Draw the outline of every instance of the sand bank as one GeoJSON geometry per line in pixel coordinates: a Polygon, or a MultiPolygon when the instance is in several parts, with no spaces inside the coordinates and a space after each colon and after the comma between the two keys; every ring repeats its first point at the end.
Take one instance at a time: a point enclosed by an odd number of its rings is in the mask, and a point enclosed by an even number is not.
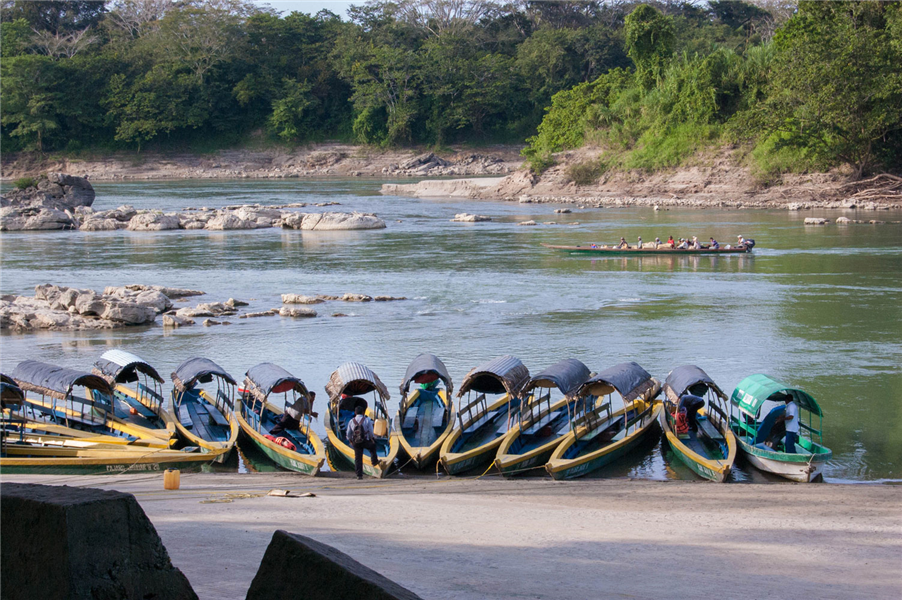
{"type": "Polygon", "coordinates": [[[308,478],[284,473],[247,475],[221,474],[183,475],[180,491],[162,490],[162,473],[105,477],[4,476],[5,481],[92,486],[134,493],[159,532],[176,566],[183,570],[202,599],[243,599],[275,528],[304,534],[335,547],[427,599],[538,598],[811,598],[899,598],[902,588],[902,487],[885,485],[717,484],[671,481],[588,480],[561,484],[545,480],[396,479],[358,482],[346,477],[308,478]],[[273,488],[315,492],[316,498],[280,498],[261,495],[273,488]]]}

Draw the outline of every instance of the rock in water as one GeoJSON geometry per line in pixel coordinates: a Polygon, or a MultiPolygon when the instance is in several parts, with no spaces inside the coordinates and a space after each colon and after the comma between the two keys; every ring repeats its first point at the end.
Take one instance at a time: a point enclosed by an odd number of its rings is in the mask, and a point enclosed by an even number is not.
{"type": "Polygon", "coordinates": [[[336,549],[307,537],[278,530],[274,534],[246,596],[246,600],[271,600],[279,598],[302,597],[306,600],[328,600],[357,598],[371,600],[419,600],[419,596],[376,572],[336,549]]]}
{"type": "Polygon", "coordinates": [[[47,230],[62,230],[77,229],[79,226],[77,221],[71,213],[57,208],[29,207],[6,206],[0,209],[0,231],[47,230]]]}
{"type": "Polygon", "coordinates": [[[48,173],[37,178],[34,186],[21,190],[12,190],[0,199],[0,205],[5,206],[24,207],[28,206],[35,207],[55,208],[61,210],[92,206],[95,198],[95,191],[87,179],[62,173],[48,173]]]}
{"type": "Polygon", "coordinates": [[[823,218],[807,217],[809,218],[805,218],[804,223],[806,225],[825,225],[830,223],[829,219],[823,218]]]}
{"type": "Polygon", "coordinates": [[[158,212],[149,212],[136,215],[130,220],[127,229],[133,231],[157,231],[179,229],[179,217],[174,214],[165,214],[158,212]]]}
{"type": "Polygon", "coordinates": [[[0,488],[3,534],[0,543],[0,563],[2,570],[3,598],[11,600],[43,598],[51,599],[150,598],[157,600],[196,600],[197,596],[183,573],[172,565],[170,558],[151,522],[131,494],[87,488],[6,483],[0,488]]]}
{"type": "Polygon", "coordinates": [[[304,318],[316,317],[318,313],[314,310],[309,308],[287,307],[282,307],[279,312],[279,315],[283,317],[304,318]]]}
{"type": "Polygon", "coordinates": [[[307,230],[327,231],[346,230],[358,230],[381,229],[386,227],[385,222],[374,214],[354,212],[355,213],[326,212],[324,213],[293,213],[282,218],[282,226],[288,228],[307,230]]]}
{"type": "Polygon", "coordinates": [[[453,222],[481,222],[492,221],[491,217],[486,216],[482,215],[478,215],[465,213],[460,213],[455,215],[454,219],[450,220],[453,222]]]}

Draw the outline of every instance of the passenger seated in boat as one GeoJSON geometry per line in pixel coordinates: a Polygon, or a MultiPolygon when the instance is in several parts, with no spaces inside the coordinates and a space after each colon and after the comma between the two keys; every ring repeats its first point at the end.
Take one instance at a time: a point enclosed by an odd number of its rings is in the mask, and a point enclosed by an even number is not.
{"type": "Polygon", "coordinates": [[[654,248],[657,249],[662,244],[660,238],[658,237],[656,237],[654,243],[654,248]]]}
{"type": "Polygon", "coordinates": [[[675,247],[675,243],[674,239],[671,234],[666,244],[673,248],[675,247]]]}
{"type": "Polygon", "coordinates": [[[637,247],[638,249],[642,249],[643,245],[642,239],[640,235],[638,238],[637,247]]]}
{"type": "Polygon", "coordinates": [[[620,237],[620,242],[617,247],[617,248],[622,249],[628,249],[630,248],[624,237],[620,237]]]}
{"type": "Polygon", "coordinates": [[[675,248],[680,249],[688,249],[688,243],[685,239],[681,238],[680,237],[680,242],[678,246],[675,248]]]}
{"type": "Polygon", "coordinates": [[[698,427],[697,416],[698,410],[705,406],[705,402],[703,398],[690,394],[685,394],[680,398],[679,410],[685,410],[690,431],[698,432],[698,427]]]}
{"type": "Polygon", "coordinates": [[[719,249],[720,247],[719,243],[712,237],[710,239],[709,249],[719,249]]]}
{"type": "Polygon", "coordinates": [[[697,236],[693,236],[692,241],[690,248],[696,250],[700,250],[701,246],[698,240],[697,236]]]}
{"type": "Polygon", "coordinates": [[[285,411],[281,416],[278,422],[270,431],[270,435],[277,437],[286,430],[300,430],[300,420],[305,414],[309,414],[314,418],[318,417],[317,413],[311,410],[313,402],[315,398],[315,392],[309,392],[310,397],[309,401],[303,396],[299,396],[297,400],[290,406],[286,407],[285,411]]]}

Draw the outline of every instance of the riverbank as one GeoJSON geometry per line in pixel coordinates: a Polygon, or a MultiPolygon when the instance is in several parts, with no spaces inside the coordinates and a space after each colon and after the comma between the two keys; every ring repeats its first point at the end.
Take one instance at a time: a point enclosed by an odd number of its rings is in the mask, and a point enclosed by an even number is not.
{"type": "Polygon", "coordinates": [[[282,473],[262,475],[182,474],[180,491],[163,491],[162,474],[83,477],[10,476],[8,481],[99,487],[133,493],[159,533],[175,565],[184,572],[201,599],[243,598],[275,529],[299,533],[335,547],[428,600],[442,599],[604,597],[716,599],[730,597],[781,597],[790,588],[795,595],[822,598],[897,598],[902,588],[902,515],[899,511],[902,487],[885,485],[718,485],[705,483],[602,480],[559,483],[542,480],[503,480],[414,479],[358,482],[346,477],[305,478],[282,473]],[[270,497],[264,494],[276,488],[316,494],[311,498],[270,497]]]}

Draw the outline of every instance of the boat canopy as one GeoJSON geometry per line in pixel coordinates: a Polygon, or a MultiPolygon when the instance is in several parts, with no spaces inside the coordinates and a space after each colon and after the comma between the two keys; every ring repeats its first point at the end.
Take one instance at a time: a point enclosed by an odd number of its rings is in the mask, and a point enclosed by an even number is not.
{"type": "Polygon", "coordinates": [[[694,395],[703,397],[704,393],[695,393],[695,388],[700,385],[713,390],[720,397],[726,400],[726,395],[708,375],[705,371],[694,365],[683,365],[674,369],[668,374],[663,389],[666,396],[673,404],[678,404],[681,397],[688,392],[694,395]]]}
{"type": "Polygon", "coordinates": [[[115,349],[106,352],[101,355],[100,359],[96,361],[94,373],[103,377],[111,383],[128,383],[138,381],[138,373],[142,373],[163,385],[164,381],[155,368],[139,357],[131,353],[121,350],[115,349]]]}
{"type": "Polygon", "coordinates": [[[499,394],[506,392],[512,397],[516,397],[528,381],[530,376],[528,369],[520,360],[512,356],[506,355],[492,360],[471,370],[465,377],[462,385],[458,393],[459,398],[472,389],[478,393],[499,394]]]}
{"type": "Polygon", "coordinates": [[[403,382],[400,387],[402,397],[407,395],[411,382],[416,383],[429,383],[437,378],[442,380],[449,396],[453,393],[453,383],[445,365],[437,356],[429,353],[423,353],[418,356],[411,362],[406,371],[403,382]]]}
{"type": "Polygon", "coordinates": [[[245,383],[248,391],[258,398],[262,400],[272,393],[283,393],[293,390],[308,398],[310,394],[303,381],[282,368],[272,363],[265,362],[257,365],[247,371],[245,383]]]}
{"type": "Polygon", "coordinates": [[[791,387],[764,374],[756,374],[747,377],[740,382],[732,393],[731,402],[747,413],[757,417],[759,409],[765,401],[769,400],[777,402],[784,402],[787,397],[791,397],[801,408],[822,417],[823,413],[814,398],[806,392],[800,389],[791,387]]]}
{"type": "Polygon", "coordinates": [[[108,396],[112,395],[112,389],[105,379],[97,375],[57,366],[37,361],[28,360],[19,363],[13,372],[12,377],[21,389],[39,393],[64,400],[70,395],[74,386],[82,386],[99,392],[108,396]]]}
{"type": "Polygon", "coordinates": [[[12,377],[5,374],[0,374],[0,402],[4,407],[10,405],[15,405],[23,403],[25,398],[22,390],[12,377]]]}
{"type": "Polygon", "coordinates": [[[636,362],[624,362],[607,369],[586,381],[579,390],[579,396],[594,395],[599,396],[609,393],[609,388],[614,388],[621,396],[625,402],[635,399],[654,387],[656,383],[650,374],[636,362]]]}
{"type": "Polygon", "coordinates": [[[218,365],[209,359],[196,357],[186,360],[171,375],[172,380],[177,391],[182,392],[192,388],[196,382],[209,383],[214,375],[223,379],[232,385],[236,385],[235,380],[223,369],[218,365]]]}
{"type": "Polygon", "coordinates": [[[384,402],[391,398],[388,390],[375,373],[367,367],[359,363],[350,362],[343,364],[331,374],[329,381],[324,388],[332,401],[339,400],[342,394],[356,395],[365,394],[376,390],[384,402]]]}
{"type": "Polygon", "coordinates": [[[523,395],[525,396],[536,387],[543,387],[547,388],[556,387],[566,396],[570,396],[588,379],[591,373],[588,367],[578,360],[570,358],[562,360],[530,378],[523,389],[523,395]]]}

